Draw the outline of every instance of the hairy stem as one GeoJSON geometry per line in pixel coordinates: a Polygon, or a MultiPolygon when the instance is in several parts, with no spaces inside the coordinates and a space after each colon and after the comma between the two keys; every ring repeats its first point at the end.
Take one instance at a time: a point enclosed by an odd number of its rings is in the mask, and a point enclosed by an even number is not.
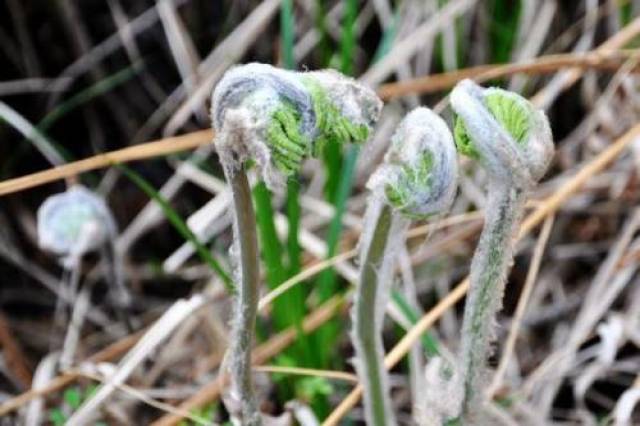
{"type": "Polygon", "coordinates": [[[261,420],[253,393],[251,370],[251,354],[259,295],[259,256],[256,229],[256,221],[248,179],[244,171],[240,169],[230,169],[225,167],[225,175],[230,186],[233,200],[234,220],[234,250],[238,265],[237,277],[239,281],[238,291],[234,308],[232,338],[230,344],[231,389],[233,402],[241,404],[242,425],[261,425],[261,420]]]}
{"type": "Polygon", "coordinates": [[[403,241],[404,231],[408,222],[392,212],[392,208],[376,200],[368,207],[374,210],[368,213],[374,215],[368,227],[372,233],[363,237],[363,251],[360,276],[355,296],[354,315],[354,341],[357,357],[357,370],[364,385],[365,405],[367,424],[375,426],[387,426],[396,424],[389,396],[386,370],[384,366],[384,351],[381,333],[386,305],[393,275],[393,267],[399,245],[403,241]]]}
{"type": "Polygon", "coordinates": [[[493,181],[490,186],[485,214],[485,224],[471,265],[470,282],[470,289],[465,307],[462,335],[462,371],[463,389],[462,416],[463,424],[472,424],[477,417],[483,401],[483,391],[486,378],[486,363],[490,350],[490,341],[494,338],[495,316],[501,307],[506,279],[513,260],[513,238],[524,207],[525,195],[523,191],[501,182],[493,181]]]}

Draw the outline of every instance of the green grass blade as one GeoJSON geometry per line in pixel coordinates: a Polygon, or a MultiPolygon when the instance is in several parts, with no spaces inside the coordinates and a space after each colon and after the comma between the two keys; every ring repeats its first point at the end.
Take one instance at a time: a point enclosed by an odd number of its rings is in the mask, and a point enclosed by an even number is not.
{"type": "MultiPolygon", "coordinates": [[[[353,72],[353,59],[356,42],[356,37],[355,26],[358,9],[358,0],[347,0],[343,17],[342,28],[340,43],[340,72],[350,76],[353,72]]],[[[343,167],[343,160],[339,144],[332,143],[327,145],[323,153],[323,158],[327,174],[327,180],[325,186],[325,195],[328,201],[334,203],[340,183],[341,177],[341,171],[343,167]]]]}
{"type": "Polygon", "coordinates": [[[287,245],[288,257],[289,261],[288,276],[290,277],[301,271],[301,258],[302,252],[300,247],[298,238],[300,222],[301,212],[299,201],[299,182],[292,180],[290,180],[287,185],[287,202],[286,209],[289,226],[288,232],[287,245]]]}
{"type": "Polygon", "coordinates": [[[295,21],[293,13],[293,7],[292,0],[282,0],[281,5],[280,22],[282,54],[282,58],[285,68],[290,69],[295,69],[294,46],[294,41],[295,21]]]}
{"type": "MultiPolygon", "coordinates": [[[[287,242],[287,250],[289,263],[288,268],[288,279],[301,271],[302,267],[301,261],[302,253],[298,238],[300,224],[301,212],[299,201],[299,183],[291,179],[288,184],[287,199],[287,215],[289,224],[289,228],[287,242]]],[[[296,349],[299,355],[300,365],[314,367],[313,362],[311,342],[308,336],[303,332],[302,325],[304,318],[307,313],[306,300],[308,293],[308,286],[296,286],[292,291],[288,299],[291,307],[293,324],[298,331],[298,339],[296,349]]]]}
{"type": "Polygon", "coordinates": [[[331,60],[333,54],[330,41],[329,35],[327,30],[326,17],[327,12],[325,7],[324,0],[316,0],[315,2],[314,25],[320,36],[320,39],[318,44],[319,48],[316,50],[319,52],[320,58],[319,62],[323,68],[328,66],[331,60]]]}
{"type": "Polygon", "coordinates": [[[506,0],[492,0],[490,3],[489,16],[492,18],[489,26],[489,31],[492,61],[495,63],[506,63],[510,61],[511,57],[511,53],[518,34],[518,28],[522,9],[520,0],[516,1],[506,0]]]}
{"type": "Polygon", "coordinates": [[[20,113],[4,102],[0,101],[0,125],[6,123],[21,133],[30,144],[22,144],[17,148],[21,150],[15,158],[21,157],[21,153],[26,151],[27,147],[31,145],[41,153],[52,165],[59,165],[64,164],[67,159],[60,146],[54,142],[43,132],[33,125],[23,116],[20,113]]]}
{"type": "Polygon", "coordinates": [[[630,23],[633,16],[633,4],[628,0],[624,1],[618,1],[618,12],[622,26],[625,26],[630,23]]]}
{"type": "MultiPolygon", "coordinates": [[[[87,88],[78,93],[59,105],[51,111],[37,124],[33,128],[26,137],[29,142],[36,145],[41,145],[45,142],[45,148],[55,152],[56,156],[60,157],[58,162],[73,161],[73,157],[69,151],[50,137],[46,135],[46,131],[57,121],[68,113],[97,97],[109,91],[131,79],[141,68],[142,63],[135,63],[130,66],[123,69],[87,88]]],[[[0,175],[5,176],[7,172],[14,164],[22,159],[27,152],[28,145],[18,145],[18,147],[13,157],[2,165],[2,169],[0,175]]]]}
{"type": "MultiPolygon", "coordinates": [[[[465,37],[464,24],[463,20],[458,17],[454,19],[454,28],[456,36],[456,42],[454,47],[456,50],[455,54],[457,69],[464,67],[465,61],[466,59],[464,53],[464,39],[465,37]]],[[[440,33],[436,36],[434,48],[434,61],[435,69],[443,71],[452,71],[452,69],[448,69],[445,66],[444,53],[444,38],[442,33],[440,33]]],[[[438,0],[438,8],[442,9],[448,4],[450,0],[438,0]]]]}
{"type": "MultiPolygon", "coordinates": [[[[297,338],[293,347],[285,352],[284,356],[278,359],[288,359],[288,355],[292,355],[296,361],[296,365],[311,366],[311,350],[308,338],[302,328],[302,323],[307,311],[305,303],[307,291],[304,286],[298,286],[280,302],[276,301],[274,312],[288,313],[283,319],[286,327],[293,325],[297,331],[297,338]]],[[[288,231],[286,247],[288,266],[285,278],[289,278],[299,272],[301,268],[301,257],[302,251],[299,244],[299,232],[301,211],[299,201],[299,183],[291,178],[287,183],[286,211],[288,220],[288,231]]],[[[280,20],[282,61],[286,69],[296,69],[294,50],[295,18],[293,11],[293,0],[283,0],[281,6],[280,20]]],[[[288,388],[289,392],[279,389],[281,395],[289,393],[291,389],[297,389],[304,378],[294,378],[279,385],[288,388]]],[[[273,221],[273,214],[269,217],[273,221]]],[[[297,393],[294,397],[301,397],[297,393]]],[[[281,280],[276,285],[282,284],[281,280]]]]}
{"type": "MultiPolygon", "coordinates": [[[[352,146],[346,156],[339,185],[334,202],[335,209],[335,213],[330,224],[328,233],[326,238],[327,248],[327,259],[335,255],[342,229],[342,217],[346,208],[346,204],[351,192],[352,186],[352,182],[359,150],[359,146],[352,146]]],[[[318,343],[317,352],[320,362],[323,367],[328,367],[331,356],[335,348],[334,342],[338,334],[337,321],[328,321],[323,327],[318,329],[318,343]]],[[[336,273],[331,267],[322,272],[317,281],[317,287],[319,292],[320,300],[325,301],[334,295],[337,290],[336,285],[336,273]]]]}
{"type": "MultiPolygon", "coordinates": [[[[266,270],[266,280],[269,287],[274,288],[287,279],[286,270],[282,261],[282,246],[277,234],[274,220],[275,214],[271,202],[271,194],[264,183],[260,182],[255,187],[253,191],[254,202],[256,206],[256,216],[261,245],[261,250],[266,270]]],[[[274,315],[278,314],[277,310],[274,310],[274,315]]],[[[278,324],[286,326],[286,322],[278,324]]]]}
{"type": "Polygon", "coordinates": [[[179,215],[154,187],[140,175],[125,165],[120,164],[116,166],[137,186],[149,197],[158,203],[168,221],[169,221],[180,235],[194,245],[199,256],[206,263],[219,275],[228,291],[234,294],[235,290],[232,280],[230,276],[213,257],[209,251],[198,239],[179,215]]]}
{"type": "Polygon", "coordinates": [[[341,38],[341,72],[347,75],[353,75],[354,54],[356,43],[356,34],[355,27],[358,11],[358,0],[347,0],[345,10],[341,38]]]}
{"type": "MultiPolygon", "coordinates": [[[[290,276],[289,271],[285,268],[283,260],[283,248],[277,234],[274,220],[275,214],[271,202],[271,194],[262,181],[253,190],[254,201],[256,206],[256,216],[262,255],[266,271],[266,280],[270,289],[276,288],[290,276]]],[[[291,349],[302,362],[307,358],[306,350],[307,342],[302,330],[302,322],[305,314],[304,291],[303,286],[298,286],[274,301],[272,312],[272,319],[276,329],[280,331],[292,325],[296,327],[299,333],[299,337],[291,349]]],[[[297,247],[297,233],[295,233],[295,242],[297,247]]],[[[285,354],[289,353],[288,349],[285,354]]]]}
{"type": "MultiPolygon", "coordinates": [[[[262,257],[265,264],[267,283],[270,289],[274,289],[287,279],[288,275],[283,260],[283,248],[276,231],[274,220],[275,214],[271,202],[271,194],[262,181],[253,190],[254,201],[256,206],[256,216],[261,248],[262,257]]],[[[288,292],[281,297],[275,300],[272,312],[274,323],[278,331],[284,329],[291,325],[301,324],[304,313],[302,309],[304,304],[299,300],[295,300],[299,297],[297,292],[288,292]]]]}
{"type": "Polygon", "coordinates": [[[396,12],[394,15],[393,22],[385,31],[373,57],[373,63],[377,62],[389,53],[393,45],[397,32],[398,23],[401,16],[396,12]]]}
{"type": "MultiPolygon", "coordinates": [[[[292,179],[287,184],[287,215],[289,222],[287,245],[289,263],[288,278],[300,270],[300,260],[301,252],[298,239],[300,214],[299,195],[299,186],[298,182],[292,179]]],[[[293,7],[292,0],[283,0],[281,7],[281,35],[282,57],[286,69],[295,69],[294,44],[295,19],[293,13],[293,7]]]]}
{"type": "MultiPolygon", "coordinates": [[[[394,289],[391,294],[392,296],[392,301],[403,315],[407,321],[414,325],[418,322],[419,318],[418,314],[408,302],[402,293],[394,289]]],[[[421,342],[426,355],[430,357],[439,355],[438,342],[434,335],[427,331],[421,337],[421,342]]]]}

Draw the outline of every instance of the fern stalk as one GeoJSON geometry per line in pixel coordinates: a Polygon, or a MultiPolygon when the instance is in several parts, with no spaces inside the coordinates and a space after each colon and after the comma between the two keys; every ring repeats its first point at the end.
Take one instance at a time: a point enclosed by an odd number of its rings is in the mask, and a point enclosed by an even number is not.
{"type": "Polygon", "coordinates": [[[484,369],[487,355],[490,351],[490,341],[495,338],[492,327],[486,326],[495,321],[494,316],[501,309],[507,274],[512,265],[513,253],[512,238],[517,230],[526,199],[522,191],[499,182],[490,182],[486,210],[492,213],[485,218],[485,224],[478,245],[478,251],[472,261],[470,279],[474,286],[468,296],[464,313],[462,352],[461,365],[465,398],[463,399],[462,416],[470,416],[479,406],[482,396],[478,390],[482,388],[484,369]]]}
{"type": "Polygon", "coordinates": [[[426,219],[445,212],[450,206],[456,191],[457,167],[454,142],[451,133],[442,119],[426,108],[417,108],[405,117],[392,137],[391,145],[382,164],[372,176],[367,185],[373,191],[368,203],[363,234],[360,242],[361,252],[361,263],[360,278],[357,286],[353,311],[353,339],[356,352],[356,370],[364,385],[365,415],[368,424],[376,426],[391,426],[397,424],[389,395],[382,337],[384,316],[391,289],[397,256],[401,249],[411,219],[426,219]]]}
{"type": "Polygon", "coordinates": [[[234,318],[232,334],[234,337],[230,344],[232,387],[231,392],[234,399],[242,402],[241,412],[244,425],[252,426],[262,424],[253,393],[251,370],[251,349],[253,341],[259,295],[259,255],[256,228],[256,219],[251,196],[251,191],[246,174],[243,169],[230,169],[225,166],[225,176],[230,186],[233,201],[235,245],[236,256],[239,262],[238,273],[239,284],[237,288],[237,296],[239,303],[235,304],[233,318],[234,318]]]}
{"type": "Polygon", "coordinates": [[[216,149],[232,192],[234,217],[234,244],[231,255],[236,265],[236,279],[239,283],[234,309],[232,344],[224,362],[231,374],[231,391],[226,395],[225,402],[232,416],[243,425],[258,425],[262,423],[253,392],[251,376],[251,353],[259,291],[259,256],[256,229],[256,218],[252,203],[250,187],[244,169],[252,164],[268,189],[283,188],[287,178],[295,174],[307,156],[321,152],[325,145],[365,141],[380,113],[381,102],[373,91],[334,71],[299,73],[279,69],[263,64],[254,63],[231,68],[219,82],[212,95],[212,121],[217,134],[216,149]]]}
{"type": "Polygon", "coordinates": [[[368,215],[374,216],[370,221],[372,232],[363,242],[360,276],[356,292],[354,311],[354,344],[356,351],[358,372],[364,379],[364,392],[367,409],[367,424],[378,426],[396,424],[389,395],[387,379],[384,367],[384,349],[381,335],[385,308],[389,294],[397,252],[404,239],[404,234],[409,222],[393,212],[390,206],[375,200],[369,207],[368,215]]]}
{"type": "Polygon", "coordinates": [[[495,88],[485,89],[468,80],[464,80],[455,87],[451,95],[451,105],[457,115],[454,132],[459,150],[478,161],[485,170],[488,177],[488,196],[485,208],[485,224],[471,264],[469,294],[466,302],[463,323],[461,351],[458,365],[461,387],[456,397],[459,402],[458,416],[449,419],[468,425],[483,425],[488,423],[484,391],[488,373],[486,361],[490,353],[490,343],[495,337],[495,316],[500,309],[508,273],[513,263],[513,239],[518,228],[527,195],[544,175],[553,156],[554,148],[548,121],[543,112],[536,109],[524,98],[514,93],[495,88]]]}

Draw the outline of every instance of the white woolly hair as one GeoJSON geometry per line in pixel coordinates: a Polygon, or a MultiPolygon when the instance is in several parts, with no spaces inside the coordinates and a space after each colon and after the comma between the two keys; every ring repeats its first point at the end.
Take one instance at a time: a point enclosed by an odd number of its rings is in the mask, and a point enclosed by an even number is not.
{"type": "Polygon", "coordinates": [[[217,133],[216,150],[229,166],[237,168],[249,160],[255,160],[258,169],[267,186],[273,189],[283,187],[286,178],[273,164],[271,150],[267,142],[267,132],[273,113],[282,106],[283,101],[289,102],[301,115],[300,133],[310,139],[315,138],[315,116],[311,97],[307,89],[300,80],[298,73],[277,68],[270,65],[258,63],[251,63],[246,65],[236,66],[227,71],[214,90],[212,96],[211,114],[213,126],[217,133]]]}
{"type": "Polygon", "coordinates": [[[452,357],[447,357],[438,355],[428,361],[425,371],[425,377],[423,398],[416,406],[416,420],[419,425],[424,426],[442,426],[448,420],[456,417],[460,411],[463,395],[463,384],[457,367],[452,357]]]}
{"type": "Polygon", "coordinates": [[[211,113],[213,125],[218,135],[216,146],[218,153],[228,161],[227,165],[238,168],[247,160],[254,160],[264,181],[272,189],[282,187],[285,181],[283,174],[273,165],[271,149],[267,141],[267,132],[274,112],[286,101],[300,114],[300,134],[312,141],[318,137],[320,130],[317,128],[313,100],[310,90],[304,83],[303,78],[310,78],[327,94],[328,100],[337,107],[342,115],[356,125],[365,125],[369,130],[373,129],[382,109],[382,102],[373,90],[333,70],[325,70],[309,72],[294,72],[259,63],[251,63],[231,68],[226,73],[213,91],[211,113]]]}
{"type": "Polygon", "coordinates": [[[115,222],[106,204],[103,199],[83,186],[75,184],[65,192],[48,197],[39,208],[37,214],[37,225],[39,246],[58,255],[77,256],[97,249],[104,245],[112,235],[115,235],[115,222]]]}
{"type": "Polygon", "coordinates": [[[458,83],[450,94],[450,102],[453,109],[463,121],[470,137],[480,154],[482,164],[492,176],[501,179],[507,179],[522,188],[530,188],[541,179],[546,172],[553,156],[554,146],[548,120],[543,111],[535,109],[531,103],[521,96],[511,92],[496,88],[483,88],[472,81],[467,79],[458,83]],[[515,142],[513,138],[491,113],[485,104],[485,98],[492,93],[498,93],[513,100],[530,112],[530,128],[526,140],[522,143],[515,142]]]}
{"type": "Polygon", "coordinates": [[[432,167],[430,171],[428,182],[416,182],[408,191],[412,194],[408,205],[403,206],[403,210],[414,216],[426,216],[444,213],[450,208],[456,192],[458,171],[456,149],[452,135],[445,121],[428,108],[420,107],[410,112],[401,122],[392,137],[391,144],[384,161],[377,169],[368,181],[367,186],[377,197],[387,202],[385,191],[387,185],[396,186],[401,184],[401,177],[406,166],[413,169],[420,167],[417,163],[422,154],[429,152],[432,157],[432,167]]]}
{"type": "Polygon", "coordinates": [[[383,103],[374,90],[352,78],[332,69],[323,70],[308,72],[301,75],[313,78],[327,94],[331,102],[339,108],[341,114],[350,121],[357,125],[365,125],[369,130],[373,129],[382,111],[383,103]]]}

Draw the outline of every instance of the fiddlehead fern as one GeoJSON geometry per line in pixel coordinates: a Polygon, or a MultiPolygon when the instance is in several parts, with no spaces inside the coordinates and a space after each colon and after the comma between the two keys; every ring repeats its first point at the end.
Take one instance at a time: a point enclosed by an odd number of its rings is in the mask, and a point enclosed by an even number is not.
{"type": "Polygon", "coordinates": [[[214,91],[212,105],[212,120],[217,133],[216,148],[232,191],[235,241],[232,253],[236,263],[237,297],[234,312],[231,346],[227,358],[231,379],[231,388],[226,402],[230,412],[245,425],[259,425],[261,421],[253,393],[251,378],[251,348],[257,308],[259,279],[259,258],[256,231],[256,220],[244,167],[249,163],[255,164],[266,184],[272,188],[280,187],[286,178],[297,172],[306,156],[319,153],[326,143],[362,142],[366,140],[380,112],[382,104],[373,91],[334,71],[321,71],[302,73],[282,70],[263,64],[254,63],[236,67],[227,72],[214,91]]]}
{"type": "Polygon", "coordinates": [[[554,149],[548,121],[543,112],[536,109],[527,100],[516,94],[496,88],[484,89],[467,79],[459,83],[451,94],[451,105],[457,115],[454,132],[460,151],[477,160],[488,173],[488,196],[485,208],[485,224],[471,265],[470,280],[470,289],[465,306],[460,364],[463,386],[463,397],[460,418],[464,424],[478,424],[482,415],[483,387],[487,375],[486,360],[488,356],[490,340],[494,338],[494,325],[496,312],[500,309],[506,279],[513,260],[513,238],[518,226],[528,192],[536,185],[548,168],[554,149]]]}
{"type": "Polygon", "coordinates": [[[368,204],[365,222],[365,231],[360,242],[361,252],[361,269],[352,316],[354,324],[352,335],[356,352],[356,369],[364,385],[365,407],[367,424],[379,426],[396,424],[390,401],[386,372],[383,361],[384,351],[381,334],[385,310],[393,277],[396,255],[404,241],[404,234],[411,219],[423,219],[446,212],[449,208],[455,194],[457,177],[457,167],[454,142],[450,132],[443,120],[426,108],[417,108],[407,115],[396,130],[384,161],[371,178],[368,184],[373,193],[368,204]]]}

